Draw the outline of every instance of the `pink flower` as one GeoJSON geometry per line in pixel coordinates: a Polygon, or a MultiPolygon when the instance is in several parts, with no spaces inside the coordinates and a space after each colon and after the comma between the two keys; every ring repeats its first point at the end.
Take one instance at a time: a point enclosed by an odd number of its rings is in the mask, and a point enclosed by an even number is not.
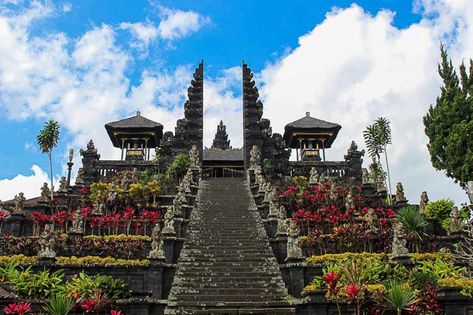
{"type": "Polygon", "coordinates": [[[109,315],[122,315],[122,312],[117,310],[111,310],[111,314],[109,315]]]}
{"type": "Polygon", "coordinates": [[[10,304],[4,308],[4,312],[5,314],[22,315],[31,311],[30,304],[31,303],[24,302],[20,302],[20,303],[13,304],[15,303],[10,304]]]}
{"type": "Polygon", "coordinates": [[[347,286],[348,299],[351,300],[355,300],[357,298],[360,291],[360,287],[355,284],[351,284],[347,286]]]}
{"type": "Polygon", "coordinates": [[[386,215],[389,217],[392,217],[396,215],[396,212],[395,211],[391,209],[387,209],[386,211],[386,215]]]}

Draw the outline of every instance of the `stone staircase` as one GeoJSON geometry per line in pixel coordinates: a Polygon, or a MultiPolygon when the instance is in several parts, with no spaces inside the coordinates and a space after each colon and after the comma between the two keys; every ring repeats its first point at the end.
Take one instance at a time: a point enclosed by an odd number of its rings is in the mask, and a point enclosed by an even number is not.
{"type": "Polygon", "coordinates": [[[197,204],[191,216],[191,222],[188,229],[185,243],[179,261],[165,314],[294,314],[295,309],[289,305],[287,292],[274,256],[248,187],[242,178],[215,178],[201,182],[197,204]]]}

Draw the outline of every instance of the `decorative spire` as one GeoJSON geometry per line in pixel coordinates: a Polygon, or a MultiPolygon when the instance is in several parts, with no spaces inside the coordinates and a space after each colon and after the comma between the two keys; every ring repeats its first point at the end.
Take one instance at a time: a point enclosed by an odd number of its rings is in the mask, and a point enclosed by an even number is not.
{"type": "Polygon", "coordinates": [[[214,149],[220,149],[225,150],[231,148],[230,145],[230,140],[228,140],[228,135],[226,131],[226,127],[223,123],[223,121],[220,121],[219,125],[217,127],[217,131],[211,148],[214,149]]]}

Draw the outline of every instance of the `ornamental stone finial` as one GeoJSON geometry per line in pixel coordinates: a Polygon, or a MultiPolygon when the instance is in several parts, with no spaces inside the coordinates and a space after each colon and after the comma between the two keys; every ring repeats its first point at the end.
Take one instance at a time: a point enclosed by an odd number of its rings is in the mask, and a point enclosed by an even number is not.
{"type": "Polygon", "coordinates": [[[451,221],[450,232],[452,233],[456,233],[461,231],[462,229],[462,224],[460,214],[460,212],[457,206],[454,206],[451,211],[450,215],[451,221]]]}
{"type": "Polygon", "coordinates": [[[400,182],[398,182],[396,186],[396,194],[395,199],[397,203],[405,203],[407,200],[404,193],[404,189],[402,183],[400,182]]]}
{"type": "Polygon", "coordinates": [[[425,213],[425,209],[429,202],[429,199],[426,191],[425,191],[421,193],[421,195],[419,205],[419,211],[421,214],[425,213]]]}

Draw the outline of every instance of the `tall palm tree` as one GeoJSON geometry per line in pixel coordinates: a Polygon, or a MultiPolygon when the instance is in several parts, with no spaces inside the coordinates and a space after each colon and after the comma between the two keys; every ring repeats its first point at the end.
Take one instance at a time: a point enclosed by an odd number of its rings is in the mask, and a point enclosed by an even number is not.
{"type": "Polygon", "coordinates": [[[387,153],[387,145],[390,144],[392,139],[391,136],[390,121],[383,117],[379,117],[373,124],[367,126],[366,130],[362,133],[368,150],[368,153],[373,160],[373,164],[375,164],[381,168],[381,164],[380,157],[383,152],[386,160],[386,165],[388,180],[388,185],[390,196],[392,193],[389,168],[387,153]]]}
{"type": "Polygon", "coordinates": [[[383,117],[379,117],[375,122],[377,126],[378,131],[379,135],[379,144],[383,147],[383,151],[385,156],[386,166],[388,181],[389,193],[392,194],[390,175],[389,165],[388,162],[387,145],[390,144],[392,140],[390,124],[389,120],[383,117]]]}
{"type": "Polygon", "coordinates": [[[51,119],[45,123],[43,128],[37,136],[37,142],[42,152],[47,154],[50,162],[50,166],[51,200],[53,200],[53,174],[52,157],[52,153],[53,149],[57,146],[59,139],[60,130],[59,123],[56,121],[51,119]]]}

